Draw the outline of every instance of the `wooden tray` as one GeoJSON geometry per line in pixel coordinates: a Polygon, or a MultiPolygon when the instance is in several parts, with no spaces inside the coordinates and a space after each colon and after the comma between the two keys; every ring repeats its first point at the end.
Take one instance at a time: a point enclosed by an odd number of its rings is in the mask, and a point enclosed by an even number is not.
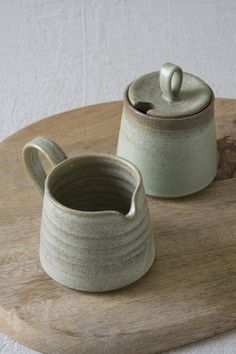
{"type": "Polygon", "coordinates": [[[236,327],[236,179],[233,178],[236,170],[236,100],[216,100],[216,110],[220,163],[217,179],[211,186],[193,196],[172,200],[162,200],[149,198],[149,202],[157,249],[157,258],[148,274],[134,284],[121,290],[103,294],[88,294],[68,289],[50,279],[40,266],[38,254],[40,221],[42,202],[24,168],[21,157],[21,151],[24,144],[37,135],[46,135],[56,140],[70,156],[94,151],[114,153],[117,142],[122,102],[108,103],[84,108],[60,114],[33,124],[18,132],[0,144],[0,193],[1,197],[0,214],[0,329],[20,342],[39,351],[47,353],[90,353],[145,354],[163,351],[226,331],[236,327]]]}

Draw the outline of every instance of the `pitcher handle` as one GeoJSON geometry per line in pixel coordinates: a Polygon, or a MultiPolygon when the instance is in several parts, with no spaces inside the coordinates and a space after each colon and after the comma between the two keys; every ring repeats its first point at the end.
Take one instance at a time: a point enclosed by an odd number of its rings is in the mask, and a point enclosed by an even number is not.
{"type": "Polygon", "coordinates": [[[23,151],[23,159],[26,167],[36,187],[39,191],[43,197],[44,192],[46,176],[47,176],[39,157],[39,151],[43,153],[44,156],[48,159],[50,163],[54,166],[66,159],[68,159],[66,155],[60,147],[52,140],[47,137],[41,136],[35,138],[24,146],[23,151]]]}

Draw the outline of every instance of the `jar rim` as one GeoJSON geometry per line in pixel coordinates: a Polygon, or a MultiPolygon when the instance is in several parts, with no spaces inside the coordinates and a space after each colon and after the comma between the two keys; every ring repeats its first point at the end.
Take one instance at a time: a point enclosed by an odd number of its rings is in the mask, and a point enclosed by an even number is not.
{"type": "Polygon", "coordinates": [[[135,120],[145,126],[152,128],[167,130],[178,130],[191,128],[202,124],[210,120],[214,117],[214,101],[215,95],[210,87],[211,93],[211,98],[208,105],[198,112],[188,116],[178,117],[161,117],[155,116],[148,114],[142,112],[133,106],[129,98],[129,89],[132,83],[127,86],[127,87],[124,93],[124,109],[127,113],[129,117],[135,120]]]}

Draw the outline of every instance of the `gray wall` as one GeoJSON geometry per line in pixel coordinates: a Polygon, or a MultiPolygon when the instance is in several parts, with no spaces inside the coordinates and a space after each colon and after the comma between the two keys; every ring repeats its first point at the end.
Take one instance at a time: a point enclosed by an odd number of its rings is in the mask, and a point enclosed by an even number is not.
{"type": "Polygon", "coordinates": [[[236,1],[232,0],[219,1],[207,0],[86,0],[59,0],[55,1],[33,0],[0,0],[0,117],[1,121],[0,140],[30,122],[49,115],[81,106],[105,101],[121,99],[125,86],[137,76],[150,71],[158,70],[164,62],[171,61],[180,65],[184,70],[198,75],[212,86],[217,96],[228,97],[236,97],[236,1]]]}

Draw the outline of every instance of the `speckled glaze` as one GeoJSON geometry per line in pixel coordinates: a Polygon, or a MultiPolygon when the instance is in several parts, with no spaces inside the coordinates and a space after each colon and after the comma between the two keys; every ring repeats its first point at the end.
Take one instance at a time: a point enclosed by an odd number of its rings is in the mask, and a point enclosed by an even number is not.
{"type": "MultiPolygon", "coordinates": [[[[140,101],[134,107],[131,103],[129,97],[129,86],[125,93],[123,110],[117,150],[117,155],[130,161],[138,167],[142,175],[146,193],[153,196],[164,197],[170,198],[184,196],[198,191],[209,185],[216,176],[217,168],[217,156],[216,131],[214,117],[214,95],[211,89],[211,100],[202,110],[188,116],[172,116],[168,117],[163,113],[159,118],[157,115],[158,105],[151,109],[150,104],[140,101]],[[155,115],[151,114],[155,111],[155,115]]],[[[173,108],[168,107],[173,103],[169,100],[173,99],[174,103],[179,110],[182,106],[185,113],[188,111],[187,106],[177,102],[183,97],[188,96],[188,100],[190,102],[191,91],[188,95],[187,90],[181,97],[181,93],[172,92],[172,98],[167,88],[165,93],[168,98],[158,98],[157,101],[166,100],[166,110],[173,113],[173,108]]],[[[173,65],[171,64],[171,75],[173,75],[173,65]]],[[[195,103],[194,109],[199,106],[195,103]]],[[[181,82],[178,87],[180,91],[181,82]]],[[[201,100],[203,101],[202,93],[201,100]]],[[[192,109],[190,106],[190,113],[192,109]]]]}
{"type": "Polygon", "coordinates": [[[181,117],[193,115],[204,109],[210,102],[212,94],[212,90],[204,81],[193,75],[188,73],[184,73],[180,67],[170,63],[167,63],[162,66],[160,71],[149,73],[142,76],[131,83],[128,94],[130,102],[133,106],[137,108],[144,103],[146,103],[146,113],[158,117],[181,117]]]}
{"type": "Polygon", "coordinates": [[[23,156],[27,168],[36,186],[43,195],[43,207],[40,238],[40,260],[44,269],[52,278],[68,287],[91,292],[118,289],[135,281],[147,272],[154,260],[155,254],[155,247],[149,220],[149,213],[141,176],[137,168],[127,161],[111,155],[92,154],[68,159],[60,147],[51,140],[45,137],[37,137],[25,146],[23,156]],[[44,181],[46,176],[38,156],[38,151],[42,152],[55,166],[44,181]]]}

